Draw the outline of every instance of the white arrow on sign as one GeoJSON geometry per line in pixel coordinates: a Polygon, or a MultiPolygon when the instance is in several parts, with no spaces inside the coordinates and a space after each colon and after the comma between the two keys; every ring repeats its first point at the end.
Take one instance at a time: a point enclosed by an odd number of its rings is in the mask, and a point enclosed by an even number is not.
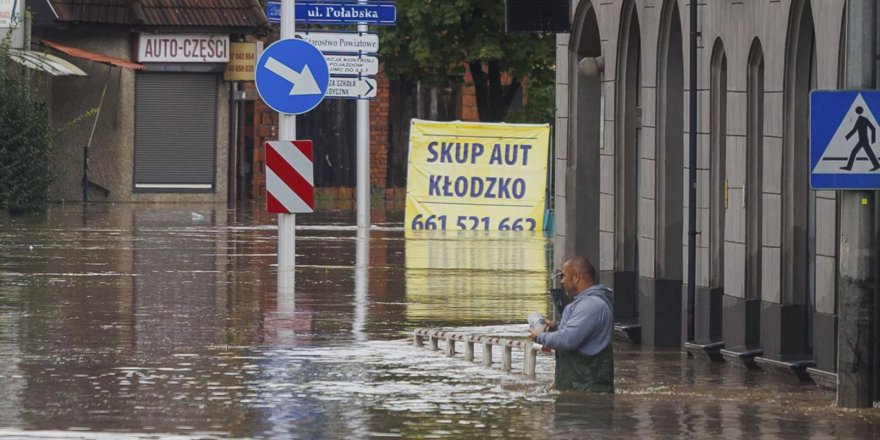
{"type": "Polygon", "coordinates": [[[265,64],[266,69],[280,76],[293,84],[289,95],[306,95],[321,94],[321,91],[307,64],[303,67],[302,72],[297,72],[293,69],[271,57],[269,57],[265,64]]]}
{"type": "Polygon", "coordinates": [[[330,77],[325,97],[330,98],[344,98],[367,99],[376,97],[377,88],[375,79],[371,78],[350,78],[330,77]]]}
{"type": "Polygon", "coordinates": [[[376,75],[378,71],[379,62],[378,58],[371,56],[333,55],[324,55],[328,65],[330,75],[376,75]]]}
{"type": "Polygon", "coordinates": [[[379,42],[378,35],[374,33],[332,32],[308,31],[296,33],[296,37],[305,40],[317,48],[323,53],[332,53],[373,54],[378,53],[379,47],[379,42]]]}

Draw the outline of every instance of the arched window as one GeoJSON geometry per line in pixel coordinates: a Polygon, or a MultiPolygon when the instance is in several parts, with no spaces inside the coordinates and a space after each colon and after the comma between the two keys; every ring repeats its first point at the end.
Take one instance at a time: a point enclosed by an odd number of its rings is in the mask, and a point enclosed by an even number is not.
{"type": "Polygon", "coordinates": [[[746,211],[746,262],[745,299],[761,299],[762,277],[762,233],[763,211],[763,169],[764,151],[763,147],[764,95],[764,60],[761,42],[756,38],[753,42],[749,53],[747,78],[746,167],[745,199],[746,211]]]}
{"type": "Polygon", "coordinates": [[[808,287],[809,273],[808,243],[811,233],[808,228],[810,222],[809,209],[810,202],[808,157],[809,133],[809,91],[815,87],[815,37],[810,2],[806,1],[796,22],[791,31],[786,70],[785,95],[785,126],[783,156],[783,243],[782,287],[781,304],[802,304],[808,287]]]}
{"type": "MultiPolygon", "coordinates": [[[[615,271],[636,273],[638,269],[637,245],[638,170],[639,166],[638,149],[638,133],[641,124],[639,79],[640,79],[640,60],[641,44],[639,22],[634,0],[625,1],[622,13],[616,84],[615,149],[615,271]]],[[[629,288],[638,288],[633,278],[633,285],[629,288]]]]}
{"type": "Polygon", "coordinates": [[[656,279],[682,280],[683,272],[683,202],[684,186],[683,171],[684,121],[684,66],[682,49],[683,45],[680,16],[677,1],[666,1],[662,16],[658,51],[657,94],[656,165],[657,169],[655,186],[657,211],[655,237],[656,241],[655,258],[655,275],[656,279]]]}
{"type": "Polygon", "coordinates": [[[709,147],[710,163],[710,190],[709,261],[709,269],[708,286],[715,288],[724,286],[724,233],[725,215],[727,207],[726,198],[727,191],[726,164],[727,106],[727,60],[723,43],[720,38],[715,41],[711,59],[710,98],[710,143],[709,147]]]}

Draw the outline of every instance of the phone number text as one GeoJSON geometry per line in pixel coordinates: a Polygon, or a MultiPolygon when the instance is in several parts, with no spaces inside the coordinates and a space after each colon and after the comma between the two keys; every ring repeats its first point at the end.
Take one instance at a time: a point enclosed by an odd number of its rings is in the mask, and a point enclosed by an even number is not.
{"type": "Polygon", "coordinates": [[[445,215],[431,215],[426,217],[422,214],[418,214],[412,220],[410,227],[414,230],[447,230],[447,226],[455,227],[459,230],[493,230],[534,231],[537,224],[536,220],[532,218],[513,218],[507,217],[500,220],[497,224],[493,224],[493,219],[489,217],[484,217],[460,215],[456,217],[452,217],[445,215]]]}

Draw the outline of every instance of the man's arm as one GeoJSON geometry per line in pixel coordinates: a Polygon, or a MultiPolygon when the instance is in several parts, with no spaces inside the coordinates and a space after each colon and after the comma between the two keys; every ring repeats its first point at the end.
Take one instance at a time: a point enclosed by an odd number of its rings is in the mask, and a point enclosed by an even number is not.
{"type": "Polygon", "coordinates": [[[588,338],[595,333],[598,320],[589,302],[585,302],[580,304],[564,322],[557,330],[553,332],[543,333],[537,336],[536,342],[554,349],[569,351],[574,351],[588,338]]]}

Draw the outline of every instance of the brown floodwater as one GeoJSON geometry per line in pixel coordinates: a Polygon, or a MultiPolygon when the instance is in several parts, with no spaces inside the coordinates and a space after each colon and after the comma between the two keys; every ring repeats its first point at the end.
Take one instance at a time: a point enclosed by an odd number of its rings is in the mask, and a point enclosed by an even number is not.
{"type": "Polygon", "coordinates": [[[615,343],[616,395],[561,394],[551,389],[553,357],[540,355],[534,380],[411,345],[412,330],[423,327],[515,337],[524,336],[529,311],[548,312],[547,286],[553,241],[542,235],[517,232],[404,232],[400,208],[373,209],[370,235],[358,234],[352,208],[327,206],[315,214],[297,216],[296,293],[279,295],[276,290],[276,218],[258,209],[233,211],[217,205],[109,205],[52,207],[44,214],[0,219],[0,438],[493,438],[601,438],[606,437],[695,438],[878,438],[880,409],[848,411],[834,408],[835,393],[764,371],[750,371],[728,364],[688,358],[677,350],[657,350],[621,342],[615,343]]]}

